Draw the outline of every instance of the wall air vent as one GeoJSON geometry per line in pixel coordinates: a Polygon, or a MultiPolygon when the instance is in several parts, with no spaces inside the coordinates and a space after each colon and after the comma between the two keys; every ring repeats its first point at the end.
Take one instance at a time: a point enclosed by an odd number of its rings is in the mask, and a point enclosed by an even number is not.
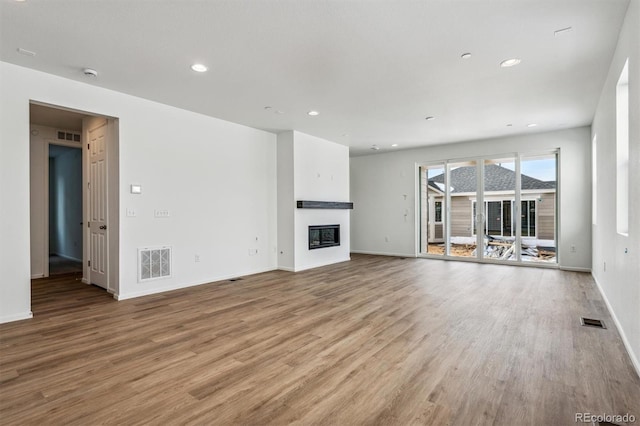
{"type": "Polygon", "coordinates": [[[168,246],[161,246],[163,247],[143,248],[138,248],[138,281],[141,282],[163,278],[171,277],[171,271],[172,249],[168,246]]]}
{"type": "Polygon", "coordinates": [[[70,141],[75,142],[81,142],[81,134],[77,132],[61,130],[57,130],[56,134],[58,140],[70,141]]]}

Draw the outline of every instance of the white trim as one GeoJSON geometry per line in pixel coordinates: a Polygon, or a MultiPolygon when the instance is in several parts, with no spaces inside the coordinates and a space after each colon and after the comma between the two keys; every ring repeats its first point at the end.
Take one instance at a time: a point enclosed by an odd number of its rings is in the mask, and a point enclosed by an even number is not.
{"type": "Polygon", "coordinates": [[[413,258],[420,257],[415,254],[406,254],[400,253],[382,252],[372,251],[360,250],[351,250],[351,253],[357,254],[376,255],[381,256],[398,257],[402,257],[413,258]]]}
{"type": "Polygon", "coordinates": [[[591,274],[602,297],[604,301],[608,311],[613,320],[618,332],[621,337],[626,350],[628,354],[635,369],[637,375],[640,377],[640,361],[635,354],[631,345],[611,305],[596,276],[591,274]]]}
{"type": "Polygon", "coordinates": [[[85,284],[90,285],[90,283],[88,279],[84,277],[83,277],[81,281],[82,282],[85,284]]]}
{"type": "Polygon", "coordinates": [[[277,270],[281,270],[289,272],[295,272],[294,268],[290,267],[279,266],[277,269],[277,270]]]}
{"type": "Polygon", "coordinates": [[[30,311],[22,313],[4,316],[0,317],[0,324],[5,323],[29,319],[33,318],[33,313],[30,311]]]}
{"type": "Polygon", "coordinates": [[[575,267],[565,266],[559,265],[559,269],[564,271],[579,272],[584,272],[591,273],[591,269],[589,268],[579,267],[575,267]]]}
{"type": "Polygon", "coordinates": [[[31,277],[32,281],[33,279],[37,279],[44,278],[45,277],[44,273],[40,273],[38,274],[32,274],[31,277]]]}
{"type": "MultiPolygon", "coordinates": [[[[209,284],[216,284],[222,281],[225,281],[240,276],[237,274],[234,274],[211,278],[207,280],[188,283],[178,283],[170,285],[166,287],[158,288],[154,288],[121,294],[113,292],[113,298],[119,301],[151,295],[159,294],[180,289],[202,285],[209,284]]],[[[266,268],[242,273],[241,276],[255,275],[256,274],[278,270],[275,268],[266,268]]]]}
{"type": "Polygon", "coordinates": [[[423,259],[438,260],[457,261],[472,262],[486,264],[502,265],[507,266],[530,267],[536,267],[550,269],[559,269],[559,266],[555,263],[548,263],[529,261],[522,261],[518,262],[514,260],[503,260],[491,258],[486,258],[478,259],[475,257],[471,257],[455,256],[451,255],[447,256],[443,255],[421,253],[418,257],[423,259]]]}

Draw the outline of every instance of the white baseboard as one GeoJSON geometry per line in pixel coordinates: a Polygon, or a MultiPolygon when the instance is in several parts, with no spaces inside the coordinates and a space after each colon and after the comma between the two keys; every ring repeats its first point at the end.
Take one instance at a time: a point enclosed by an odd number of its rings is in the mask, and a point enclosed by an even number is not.
{"type": "Polygon", "coordinates": [[[31,275],[31,279],[38,279],[46,277],[44,273],[39,273],[37,274],[33,274],[31,275]]]}
{"type": "Polygon", "coordinates": [[[607,297],[603,289],[595,275],[591,274],[608,310],[621,337],[624,345],[635,369],[637,374],[640,378],[640,363],[638,358],[634,352],[632,347],[607,297]]]}
{"type": "Polygon", "coordinates": [[[591,273],[591,268],[577,267],[567,267],[560,265],[558,267],[560,270],[578,272],[586,272],[591,273]]]}
{"type": "Polygon", "coordinates": [[[88,281],[84,276],[81,281],[81,282],[85,284],[90,285],[89,279],[88,281]]]}
{"type": "Polygon", "coordinates": [[[285,271],[290,272],[295,272],[294,268],[290,267],[289,267],[280,266],[276,269],[285,271]]]}
{"type": "Polygon", "coordinates": [[[224,281],[241,276],[247,276],[276,270],[276,268],[267,268],[251,271],[225,276],[216,277],[202,281],[187,283],[182,283],[174,284],[164,287],[147,289],[139,291],[123,293],[113,293],[113,298],[119,301],[141,297],[149,295],[162,293],[185,288],[190,287],[207,284],[213,284],[222,281],[224,281]]]}
{"type": "Polygon", "coordinates": [[[0,317],[0,324],[5,323],[22,320],[29,319],[33,318],[33,313],[30,311],[27,312],[4,316],[0,317]]]}
{"type": "Polygon", "coordinates": [[[414,258],[416,257],[415,253],[407,254],[400,253],[382,252],[371,251],[357,250],[351,250],[351,253],[359,254],[376,255],[383,256],[404,257],[414,258]]]}

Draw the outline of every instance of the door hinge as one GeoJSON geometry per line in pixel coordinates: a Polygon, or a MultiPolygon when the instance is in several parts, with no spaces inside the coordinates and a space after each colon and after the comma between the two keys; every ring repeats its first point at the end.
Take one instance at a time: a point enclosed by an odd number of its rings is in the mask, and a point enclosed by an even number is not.
{"type": "Polygon", "coordinates": [[[88,264],[89,268],[91,266],[91,262],[89,259],[88,264]]]}
{"type": "Polygon", "coordinates": [[[87,227],[90,228],[90,223],[88,220],[87,227]]]}
{"type": "Polygon", "coordinates": [[[87,148],[89,151],[90,147],[90,144],[87,144],[87,148]]]}

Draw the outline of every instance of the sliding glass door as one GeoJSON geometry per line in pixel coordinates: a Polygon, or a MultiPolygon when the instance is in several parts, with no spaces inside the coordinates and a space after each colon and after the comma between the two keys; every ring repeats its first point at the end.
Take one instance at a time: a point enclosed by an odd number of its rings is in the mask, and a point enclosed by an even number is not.
{"type": "Polygon", "coordinates": [[[521,219],[522,249],[522,262],[557,263],[557,257],[557,182],[557,154],[531,155],[522,156],[520,160],[522,174],[521,189],[522,207],[520,215],[521,219]]]}
{"type": "Polygon", "coordinates": [[[446,207],[444,180],[445,170],[444,163],[421,167],[420,170],[420,181],[421,191],[420,198],[421,202],[420,207],[420,218],[422,224],[420,238],[420,252],[432,255],[445,255],[445,231],[446,223],[445,205],[446,207]]]}
{"type": "Polygon", "coordinates": [[[420,166],[420,253],[425,255],[509,263],[516,262],[556,263],[557,190],[557,152],[540,155],[517,154],[461,160],[449,160],[420,166]]]}
{"type": "Polygon", "coordinates": [[[517,261],[517,249],[514,217],[512,213],[515,205],[517,178],[515,157],[505,157],[507,158],[485,159],[483,178],[484,212],[483,247],[482,254],[483,258],[507,261],[517,261]]]}
{"type": "Polygon", "coordinates": [[[482,215],[481,211],[476,210],[474,201],[477,197],[478,168],[475,160],[457,162],[448,162],[447,167],[448,183],[449,215],[449,229],[448,254],[453,257],[473,258],[477,256],[478,238],[476,232],[476,227],[482,215]]]}

